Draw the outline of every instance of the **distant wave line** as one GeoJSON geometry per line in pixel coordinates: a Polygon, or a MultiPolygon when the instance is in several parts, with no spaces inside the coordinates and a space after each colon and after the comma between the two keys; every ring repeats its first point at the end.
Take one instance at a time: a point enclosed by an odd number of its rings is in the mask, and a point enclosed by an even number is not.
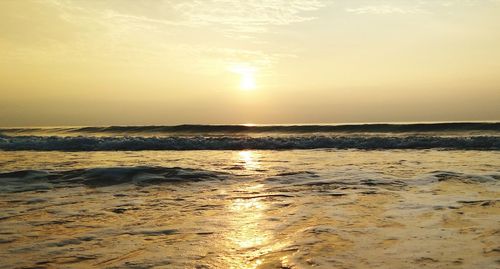
{"type": "Polygon", "coordinates": [[[442,123],[407,123],[403,124],[383,123],[353,124],[329,125],[203,125],[189,124],[170,126],[125,126],[89,127],[59,127],[37,128],[0,128],[0,133],[13,134],[18,134],[40,132],[44,132],[56,134],[63,133],[115,134],[167,133],[220,133],[224,134],[245,133],[318,133],[339,132],[394,133],[417,132],[457,132],[480,131],[487,131],[500,132],[500,122],[444,122],[442,123]]]}

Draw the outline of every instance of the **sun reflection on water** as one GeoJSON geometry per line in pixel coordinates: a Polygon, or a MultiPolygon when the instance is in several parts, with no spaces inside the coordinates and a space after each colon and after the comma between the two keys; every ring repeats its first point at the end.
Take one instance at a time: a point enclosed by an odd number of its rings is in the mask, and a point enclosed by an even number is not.
{"type": "MultiPolygon", "coordinates": [[[[233,217],[231,220],[232,230],[227,236],[228,241],[232,246],[232,248],[235,252],[230,261],[230,268],[256,268],[263,262],[258,258],[266,253],[266,246],[270,240],[270,233],[262,227],[262,223],[267,205],[259,198],[237,198],[229,205],[228,209],[233,217]]],[[[253,194],[258,193],[264,186],[259,184],[257,185],[249,186],[240,192],[253,194]]]]}
{"type": "Polygon", "coordinates": [[[269,216],[269,212],[272,208],[269,200],[265,198],[266,190],[266,186],[257,180],[259,175],[258,170],[262,169],[260,161],[261,157],[261,153],[255,151],[245,150],[235,153],[234,158],[235,163],[249,173],[249,180],[244,182],[234,190],[234,195],[227,205],[227,220],[230,228],[224,237],[229,253],[224,259],[226,264],[225,268],[238,268],[253,269],[263,267],[268,263],[268,255],[272,253],[282,246],[282,244],[274,241],[275,237],[273,226],[275,222],[271,223],[267,220],[269,216]]]}
{"type": "Polygon", "coordinates": [[[244,168],[247,170],[255,170],[260,168],[260,164],[258,160],[259,156],[258,154],[253,151],[252,151],[244,150],[246,151],[242,151],[238,152],[238,158],[239,162],[243,164],[244,168]]]}
{"type": "MultiPolygon", "coordinates": [[[[231,216],[228,221],[231,228],[225,236],[225,240],[230,250],[230,255],[226,256],[227,268],[257,268],[262,262],[259,258],[263,253],[263,249],[269,241],[269,231],[266,231],[262,226],[264,215],[267,205],[261,198],[255,196],[263,191],[263,184],[249,184],[245,183],[235,191],[235,197],[227,205],[227,215],[231,216]]],[[[253,171],[260,167],[259,160],[259,156],[253,151],[244,150],[235,153],[234,160],[237,165],[248,171],[253,171]]]]}

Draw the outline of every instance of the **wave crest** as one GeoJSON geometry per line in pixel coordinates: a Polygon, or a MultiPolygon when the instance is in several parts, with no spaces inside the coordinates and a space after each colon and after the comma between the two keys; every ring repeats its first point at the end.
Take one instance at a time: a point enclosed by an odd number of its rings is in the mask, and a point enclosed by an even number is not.
{"type": "Polygon", "coordinates": [[[52,136],[48,137],[42,136],[20,136],[14,137],[2,136],[0,140],[0,150],[12,151],[23,150],[46,151],[126,151],[149,150],[241,150],[245,149],[268,150],[295,149],[317,149],[321,148],[346,149],[431,149],[484,150],[500,150],[500,137],[492,136],[450,137],[426,136],[307,136],[273,137],[249,137],[221,136],[209,137],[205,136],[185,137],[172,136],[168,137],[68,137],[52,136]]]}
{"type": "Polygon", "coordinates": [[[100,187],[109,186],[127,183],[133,183],[139,185],[146,185],[179,182],[191,182],[209,180],[221,180],[226,178],[228,174],[220,172],[178,167],[160,167],[138,166],[136,167],[113,167],[97,168],[79,169],[63,171],[52,171],[24,170],[4,173],[0,173],[0,182],[8,183],[19,182],[21,187],[25,187],[25,183],[37,183],[44,182],[52,184],[81,184],[93,187],[100,187]]]}

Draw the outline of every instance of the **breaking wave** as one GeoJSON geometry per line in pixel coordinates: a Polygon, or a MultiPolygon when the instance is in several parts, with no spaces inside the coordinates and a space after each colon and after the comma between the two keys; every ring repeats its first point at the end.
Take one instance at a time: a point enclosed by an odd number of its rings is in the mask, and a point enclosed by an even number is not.
{"type": "Polygon", "coordinates": [[[127,151],[150,150],[239,150],[248,149],[271,150],[294,149],[318,149],[322,148],[341,149],[444,149],[471,150],[500,150],[500,136],[451,136],[447,137],[437,136],[334,136],[311,135],[313,136],[289,136],[285,137],[275,136],[258,137],[240,136],[189,136],[147,137],[126,136],[122,137],[96,137],[80,136],[72,137],[50,136],[0,136],[0,150],[13,151],[25,150],[42,151],[127,151]]]}

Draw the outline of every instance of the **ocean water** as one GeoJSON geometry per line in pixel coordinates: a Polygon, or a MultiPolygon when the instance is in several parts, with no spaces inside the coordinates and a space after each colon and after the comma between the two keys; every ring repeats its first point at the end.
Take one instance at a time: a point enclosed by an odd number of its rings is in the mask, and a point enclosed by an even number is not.
{"type": "Polygon", "coordinates": [[[188,125],[176,126],[106,127],[0,128],[0,268],[499,268],[500,261],[500,123],[441,123],[437,124],[397,124],[262,126],[210,126],[188,125]]]}

